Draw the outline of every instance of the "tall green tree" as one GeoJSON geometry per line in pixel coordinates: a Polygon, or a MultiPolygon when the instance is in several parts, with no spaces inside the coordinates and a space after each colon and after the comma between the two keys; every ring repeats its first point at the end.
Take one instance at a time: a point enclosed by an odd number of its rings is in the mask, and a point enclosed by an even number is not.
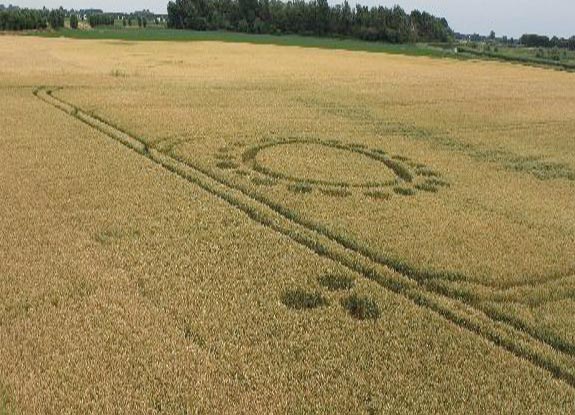
{"type": "Polygon", "coordinates": [[[52,29],[57,29],[62,28],[64,27],[65,19],[65,12],[62,7],[61,9],[55,9],[50,11],[48,17],[48,21],[52,29]]]}
{"type": "Polygon", "coordinates": [[[79,23],[78,18],[76,14],[72,14],[70,17],[70,27],[73,29],[77,29],[79,23]]]}
{"type": "Polygon", "coordinates": [[[315,30],[316,34],[320,35],[324,35],[328,33],[330,25],[330,7],[327,0],[317,0],[316,6],[315,21],[315,30]]]}

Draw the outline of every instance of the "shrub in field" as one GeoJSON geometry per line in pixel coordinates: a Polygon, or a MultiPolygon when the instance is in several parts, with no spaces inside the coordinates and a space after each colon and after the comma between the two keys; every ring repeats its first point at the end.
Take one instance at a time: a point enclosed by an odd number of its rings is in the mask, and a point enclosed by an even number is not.
{"type": "Polygon", "coordinates": [[[376,302],[372,299],[364,296],[359,296],[354,294],[342,300],[342,305],[349,313],[353,317],[360,320],[369,320],[367,319],[375,320],[380,317],[380,312],[379,307],[376,302]]]}
{"type": "Polygon", "coordinates": [[[312,309],[328,305],[327,299],[317,292],[308,292],[302,289],[287,290],[282,296],[282,303],[289,308],[299,310],[308,309],[312,309]]]}

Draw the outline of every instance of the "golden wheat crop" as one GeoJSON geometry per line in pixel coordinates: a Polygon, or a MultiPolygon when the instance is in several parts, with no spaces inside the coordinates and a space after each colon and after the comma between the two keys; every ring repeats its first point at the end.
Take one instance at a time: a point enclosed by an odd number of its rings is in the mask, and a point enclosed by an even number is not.
{"type": "Polygon", "coordinates": [[[17,413],[172,413],[252,412],[257,413],[495,413],[566,413],[575,403],[575,336],[573,285],[575,266],[575,89],[572,74],[498,63],[465,62],[351,52],[215,43],[84,41],[3,36],[0,43],[0,188],[0,408],[17,413]],[[138,145],[122,146],[124,135],[138,145]]]}

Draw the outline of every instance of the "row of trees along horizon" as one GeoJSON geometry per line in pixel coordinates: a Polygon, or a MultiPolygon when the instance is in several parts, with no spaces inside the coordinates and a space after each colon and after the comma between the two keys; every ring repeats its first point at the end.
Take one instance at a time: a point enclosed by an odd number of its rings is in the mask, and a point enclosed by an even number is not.
{"type": "MultiPolygon", "coordinates": [[[[353,9],[346,0],[343,4],[331,6],[324,0],[299,0],[284,2],[277,0],[178,0],[168,2],[167,27],[178,29],[205,30],[222,30],[251,33],[313,35],[318,36],[351,37],[373,41],[383,41],[395,43],[424,42],[447,42],[455,39],[470,39],[469,35],[454,34],[446,20],[417,10],[408,14],[399,6],[388,8],[380,6],[371,8],[357,4],[353,9]]],[[[114,25],[116,20],[120,19],[125,27],[136,23],[140,27],[146,27],[149,20],[158,24],[164,20],[165,15],[156,15],[147,10],[131,13],[105,13],[99,9],[66,10],[62,8],[52,10],[19,8],[0,4],[0,31],[59,29],[64,27],[66,18],[70,18],[70,26],[77,29],[79,20],[85,18],[92,27],[114,25]]],[[[575,49],[575,36],[567,39],[526,33],[518,40],[509,43],[530,47],[575,49]]]]}
{"type": "Polygon", "coordinates": [[[0,5],[0,30],[18,31],[25,30],[34,30],[51,28],[56,29],[64,27],[66,15],[66,13],[62,8],[51,10],[45,8],[40,10],[34,9],[23,9],[13,6],[8,6],[0,5]]]}
{"type": "Polygon", "coordinates": [[[69,18],[70,26],[72,29],[78,28],[79,20],[86,20],[91,27],[113,25],[117,19],[121,19],[126,27],[128,25],[136,24],[140,27],[146,27],[149,20],[159,24],[159,18],[148,10],[140,11],[128,14],[126,13],[105,13],[99,9],[67,10],[61,7],[57,9],[50,10],[46,8],[40,9],[34,9],[22,8],[15,6],[5,6],[0,3],[0,31],[44,30],[50,28],[56,30],[64,28],[66,18],[69,18]]]}
{"type": "MultiPolygon", "coordinates": [[[[342,5],[329,6],[326,0],[315,0],[309,1],[299,0],[284,2],[277,0],[177,0],[168,4],[167,27],[178,29],[207,30],[225,30],[239,32],[277,34],[287,33],[307,35],[356,37],[367,40],[377,40],[399,43],[422,41],[437,41],[444,42],[452,39],[452,32],[446,20],[435,17],[425,12],[415,11],[408,15],[398,6],[393,8],[357,6],[352,9],[346,0],[342,5]]],[[[69,16],[72,28],[77,27],[78,13],[70,13],[62,8],[54,10],[43,9],[39,10],[0,6],[0,30],[28,30],[53,28],[58,29],[64,27],[64,19],[69,16]]],[[[119,14],[109,13],[90,13],[86,16],[90,26],[112,25],[119,14]]]]}
{"type": "Polygon", "coordinates": [[[331,7],[326,0],[314,0],[310,1],[296,0],[285,2],[278,0],[177,0],[168,2],[168,26],[177,29],[208,30],[225,30],[250,33],[281,34],[290,34],[353,37],[373,41],[385,41],[395,43],[403,43],[423,41],[446,42],[453,38],[453,33],[446,19],[436,17],[426,12],[414,11],[408,15],[399,5],[391,8],[381,6],[369,8],[358,4],[352,9],[347,1],[331,7]]]}

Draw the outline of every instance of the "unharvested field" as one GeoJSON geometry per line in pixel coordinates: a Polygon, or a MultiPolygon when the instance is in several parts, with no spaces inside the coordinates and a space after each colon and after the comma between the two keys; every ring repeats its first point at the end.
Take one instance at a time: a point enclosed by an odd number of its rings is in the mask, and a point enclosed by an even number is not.
{"type": "Polygon", "coordinates": [[[46,31],[33,33],[29,35],[54,38],[55,37],[64,37],[78,39],[134,41],[166,41],[175,42],[182,41],[186,42],[209,41],[263,45],[272,45],[355,51],[361,51],[419,56],[428,56],[441,57],[454,56],[453,51],[437,47],[433,47],[426,44],[394,44],[378,42],[371,42],[354,39],[339,39],[327,37],[319,37],[295,35],[260,35],[223,31],[199,31],[172,29],[150,26],[146,28],[130,27],[125,28],[116,26],[112,27],[100,26],[95,29],[84,30],[62,29],[55,31],[46,31]]]}
{"type": "Polygon", "coordinates": [[[317,412],[566,413],[575,406],[575,85],[572,74],[497,63],[464,62],[352,52],[204,42],[192,43],[96,41],[2,37],[0,52],[5,58],[0,70],[0,167],[3,199],[0,205],[0,404],[17,413],[317,412]]]}

